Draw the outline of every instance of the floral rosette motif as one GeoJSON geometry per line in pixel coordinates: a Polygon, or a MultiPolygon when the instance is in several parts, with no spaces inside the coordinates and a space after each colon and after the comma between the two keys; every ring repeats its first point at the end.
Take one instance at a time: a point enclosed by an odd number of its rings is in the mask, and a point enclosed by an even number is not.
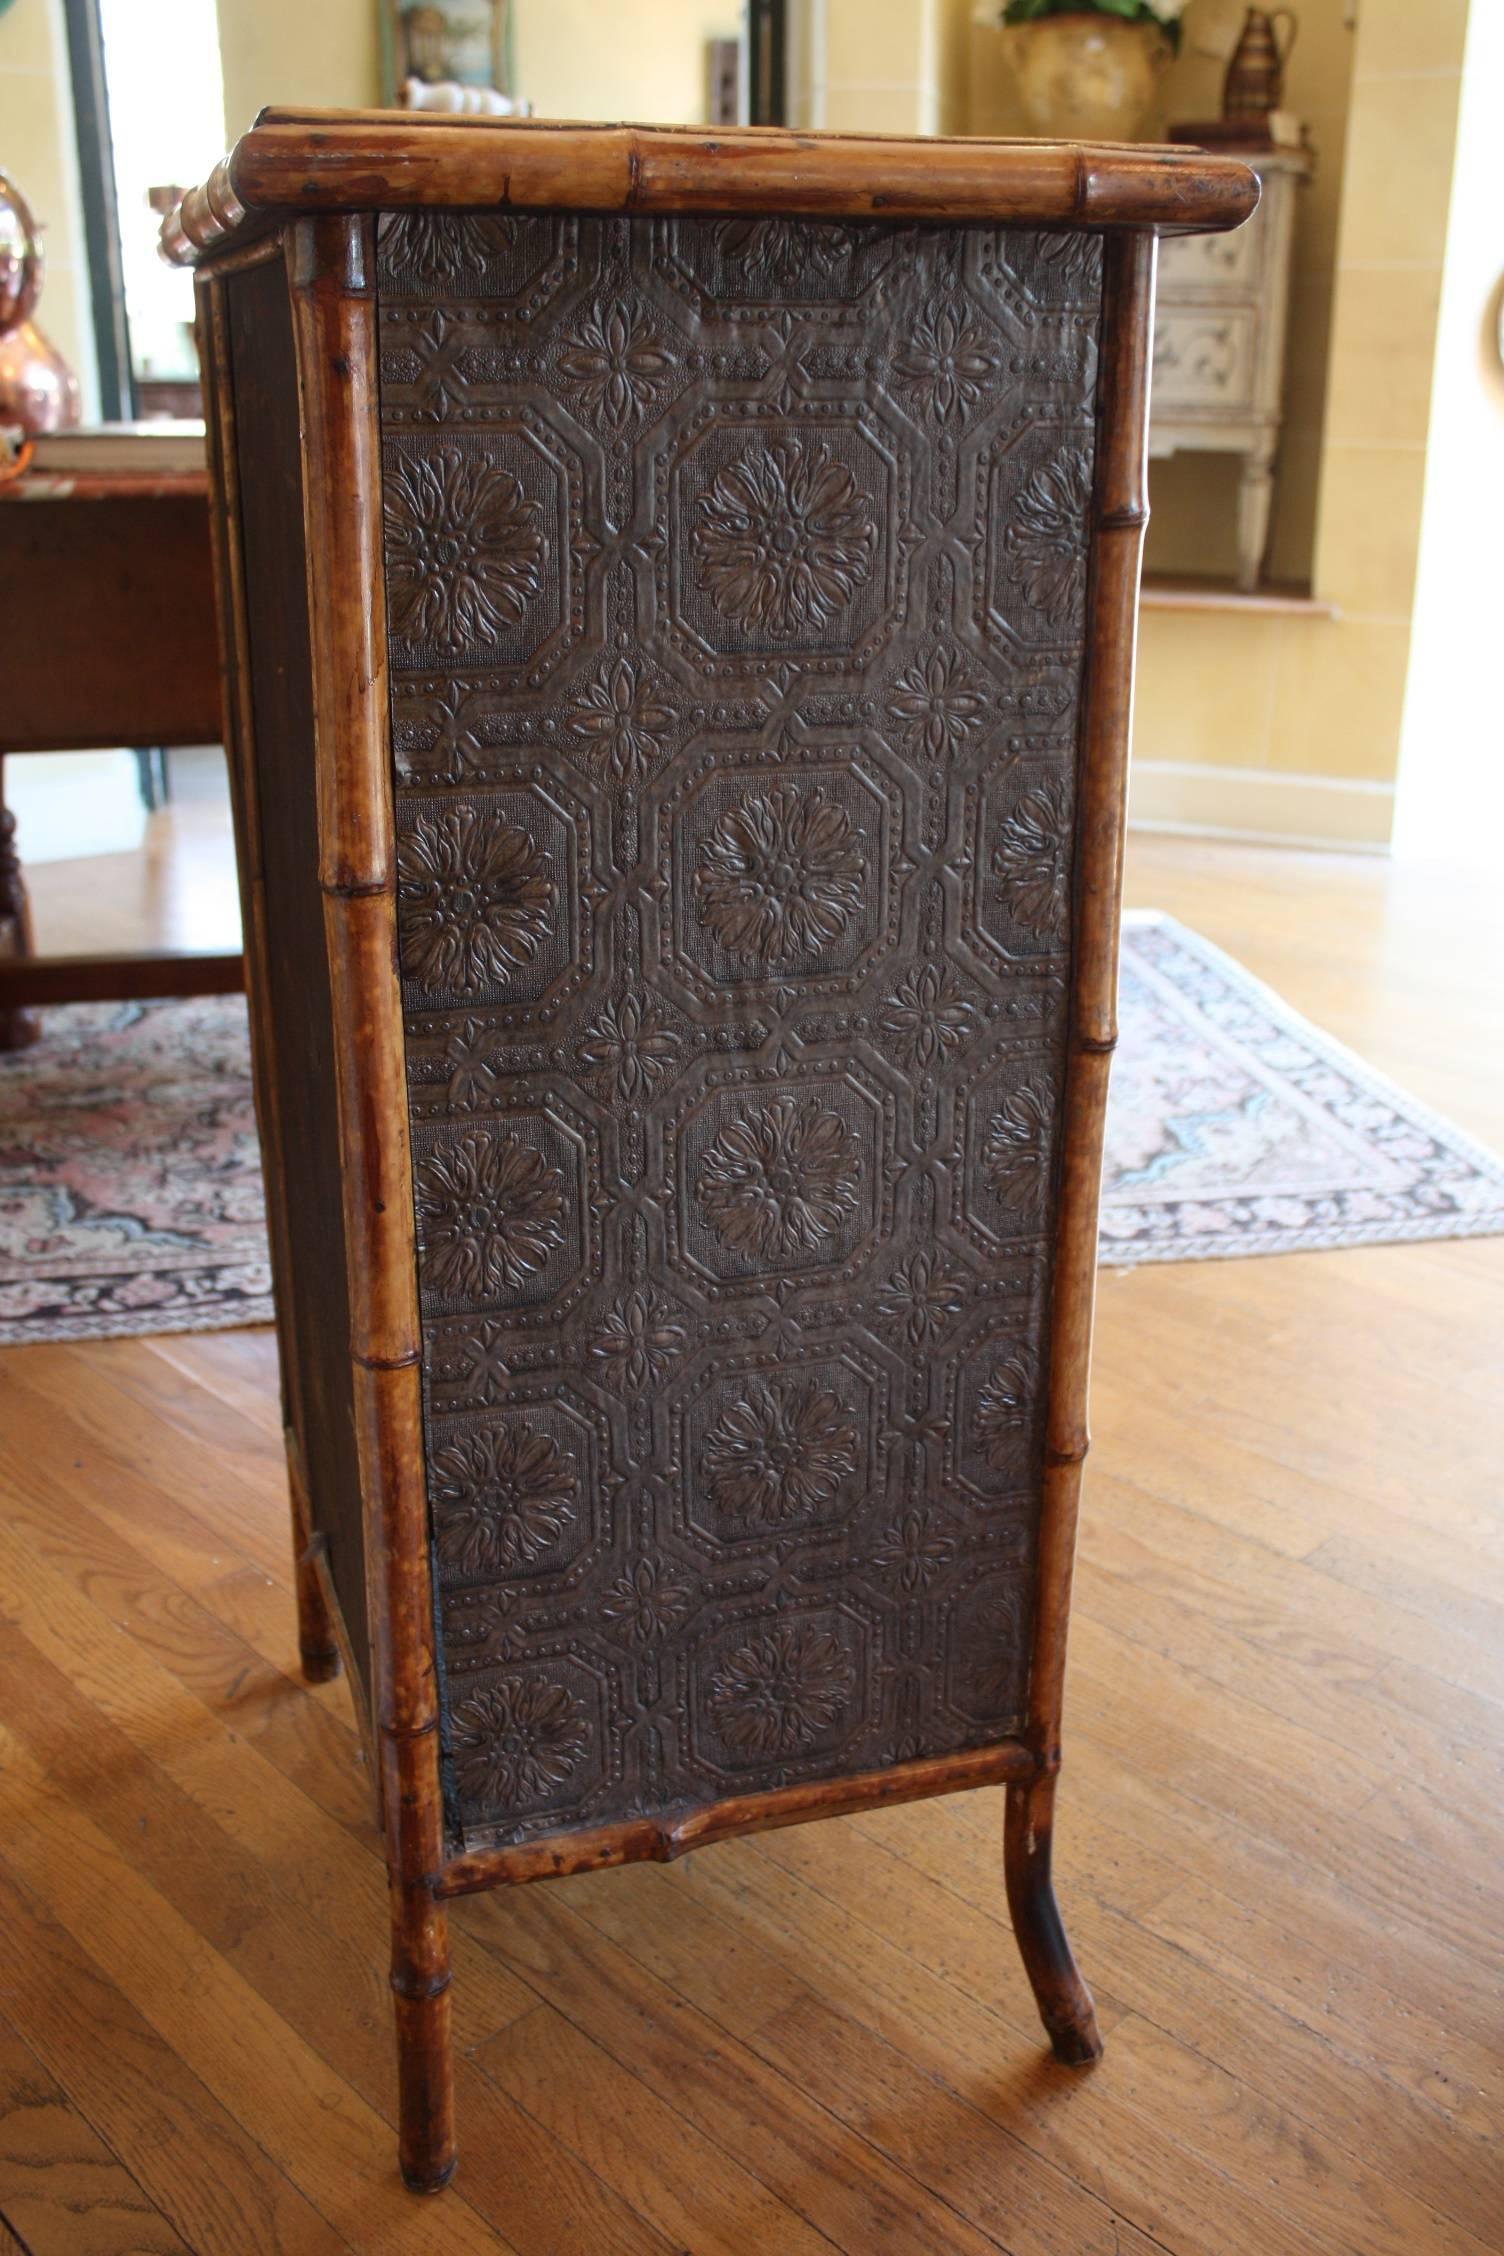
{"type": "Polygon", "coordinates": [[[730,1405],[707,1433],[701,1457],[701,1474],[718,1506],[732,1519],[765,1527],[799,1521],[828,1506],[857,1466],[857,1433],[850,1411],[828,1387],[752,1383],[744,1397],[730,1405]]]}
{"type": "Polygon", "coordinates": [[[784,965],[815,953],[839,939],[863,906],[865,868],[860,837],[846,808],[816,788],[782,784],[770,794],[752,796],[725,814],[702,842],[692,888],[698,918],[728,953],[754,958],[765,966],[784,965]]]}
{"type": "Polygon", "coordinates": [[[811,1625],[781,1625],[734,1650],[719,1667],[709,1687],[709,1716],[724,1744],[741,1754],[768,1758],[793,1754],[830,1729],[848,1707],[855,1689],[851,1659],[836,1637],[811,1625]]]}
{"type": "Polygon", "coordinates": [[[619,301],[597,303],[567,340],[557,366],[579,410],[618,435],[638,416],[650,411],[677,365],[661,334],[638,307],[619,301]]]}
{"type": "Polygon", "coordinates": [[[849,466],[834,457],[829,445],[790,438],[762,445],[722,467],[699,499],[689,547],[703,586],[720,612],[744,631],[784,641],[828,625],[870,579],[877,553],[878,529],[874,508],[849,466]]]}
{"type": "Polygon", "coordinates": [[[999,363],[995,342],[957,306],[942,304],[928,308],[915,322],[905,347],[895,356],[894,369],[902,389],[910,395],[916,407],[944,423],[958,410],[976,406],[999,363]]]}
{"type": "Polygon", "coordinates": [[[1068,897],[1068,853],[1070,842],[1066,793],[1062,782],[1053,780],[1025,791],[1000,824],[992,861],[1010,917],[1037,938],[1057,942],[1063,939],[1068,897]]]}
{"type": "Polygon", "coordinates": [[[715,238],[723,260],[753,285],[781,295],[795,289],[812,275],[826,281],[838,272],[855,249],[855,238],[849,228],[767,215],[729,218],[716,225],[715,238]]]}
{"type": "Polygon", "coordinates": [[[1089,515],[1092,499],[1092,467],[1084,448],[1065,448],[1055,460],[1036,469],[1016,498],[1004,541],[1003,574],[1031,608],[1042,613],[1057,632],[1072,632],[1079,620],[1085,589],[1089,515]]]}
{"type": "Polygon", "coordinates": [[[1041,1206],[1048,1186],[1054,1106],[1053,1088],[1045,1077],[1037,1074],[1008,1095],[989,1121],[981,1161],[986,1183],[1006,1208],[1019,1214],[1041,1206]]]}
{"type": "Polygon", "coordinates": [[[451,652],[495,643],[505,630],[519,624],[542,589],[546,549],[539,504],[527,497],[515,476],[476,453],[450,446],[431,453],[401,455],[387,473],[384,490],[385,566],[391,632],[407,642],[451,652]]]}
{"type": "Polygon", "coordinates": [[[526,830],[470,804],[418,816],[398,841],[398,902],[403,973],[429,992],[469,996],[509,985],[515,971],[532,960],[552,929],[558,897],[549,857],[526,830]]]}
{"type": "Polygon", "coordinates": [[[453,1299],[476,1300],[518,1288],[543,1269],[551,1254],[563,1244],[564,1179],[537,1151],[513,1135],[475,1132],[422,1160],[416,1171],[415,1196],[422,1275],[428,1288],[453,1299]]]}
{"type": "Polygon", "coordinates": [[[508,1679],[469,1694],[455,1703],[448,1736],[448,1749],[462,1797],[473,1808],[501,1813],[542,1800],[569,1780],[588,1750],[587,1729],[577,1703],[566,1688],[539,1678],[508,1679]]]}
{"type": "Polygon", "coordinates": [[[434,1513],[436,1550],[443,1565],[460,1575],[503,1574],[532,1564],[562,1537],[575,1518],[579,1486],[576,1461],[549,1435],[517,1422],[463,1436],[434,1451],[430,1470],[430,1495],[434,1513]]]}
{"type": "Polygon", "coordinates": [[[840,1115],[817,1104],[784,1096],[746,1117],[728,1122],[701,1157],[697,1179],[699,1202],[722,1242],[732,1251],[759,1258],[819,1252],[858,1210],[861,1163],[858,1141],[840,1115]]]}
{"type": "Polygon", "coordinates": [[[1029,1426],[1034,1400],[1036,1372],[1032,1356],[1023,1350],[1003,1356],[991,1370],[977,1393],[972,1431],[987,1463],[994,1471],[1009,1471],[1013,1466],[1021,1439],[1029,1426]]]}

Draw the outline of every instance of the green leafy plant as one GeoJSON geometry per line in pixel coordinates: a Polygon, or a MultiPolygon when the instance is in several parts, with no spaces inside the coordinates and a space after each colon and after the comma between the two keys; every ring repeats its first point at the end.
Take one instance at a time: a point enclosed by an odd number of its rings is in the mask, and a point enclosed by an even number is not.
{"type": "Polygon", "coordinates": [[[1128,22],[1152,26],[1160,32],[1174,51],[1179,49],[1185,0],[1006,0],[1001,12],[1001,21],[1008,25],[1028,23],[1058,15],[1100,13],[1111,15],[1128,22]]]}

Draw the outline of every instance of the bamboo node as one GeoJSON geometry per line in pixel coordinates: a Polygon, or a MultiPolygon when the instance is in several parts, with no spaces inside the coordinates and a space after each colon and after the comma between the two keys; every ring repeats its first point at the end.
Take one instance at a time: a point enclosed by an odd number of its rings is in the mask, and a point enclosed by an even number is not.
{"type": "Polygon", "coordinates": [[[383,1721],[379,1726],[381,1737],[399,1747],[432,1736],[439,1730],[439,1720],[436,1712],[430,1719],[422,1723],[410,1725],[401,1725],[383,1721]]]}
{"type": "MultiPolygon", "coordinates": [[[[401,1370],[418,1366],[421,1360],[418,1350],[409,1350],[393,1356],[381,1357],[368,1355],[352,1348],[351,1357],[353,1363],[364,1370],[376,1373],[401,1370]]],[[[384,1207],[378,1206],[378,1211],[385,1211],[384,1207]]]]}
{"type": "Polygon", "coordinates": [[[393,1967],[389,1976],[390,1987],[396,1995],[410,2002],[425,2002],[442,1996],[451,1986],[452,1972],[447,1968],[440,1974],[420,1977],[410,1974],[407,1970],[393,1967]]]}
{"type": "Polygon", "coordinates": [[[320,877],[320,887],[326,897],[341,900],[351,900],[388,895],[395,891],[391,880],[386,878],[349,881],[320,877]]]}

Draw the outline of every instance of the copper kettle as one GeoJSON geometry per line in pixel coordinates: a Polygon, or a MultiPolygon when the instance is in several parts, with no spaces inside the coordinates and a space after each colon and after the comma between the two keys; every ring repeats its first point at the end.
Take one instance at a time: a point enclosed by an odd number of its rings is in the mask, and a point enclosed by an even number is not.
{"type": "Polygon", "coordinates": [[[1223,115],[1227,118],[1263,118],[1281,106],[1285,68],[1299,27],[1292,11],[1285,7],[1270,12],[1250,7],[1224,80],[1223,115]],[[1283,23],[1285,31],[1282,45],[1276,28],[1283,23]]]}

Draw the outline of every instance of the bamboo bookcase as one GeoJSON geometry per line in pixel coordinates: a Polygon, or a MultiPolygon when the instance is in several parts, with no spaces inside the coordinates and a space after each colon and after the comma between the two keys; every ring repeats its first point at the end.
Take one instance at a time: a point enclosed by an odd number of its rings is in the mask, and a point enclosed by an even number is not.
{"type": "Polygon", "coordinates": [[[1156,235],[1239,225],[1258,195],[1246,167],[1195,151],[584,127],[272,110],[163,226],[166,255],[196,267],[215,498],[215,558],[306,1672],[346,1664],[372,1747],[389,1868],[403,2176],[435,2191],[455,2167],[445,1903],[460,1892],[680,1853],[740,1832],[1003,1781],[1005,1882],[1020,1949],[1056,2054],[1086,2063],[1101,2046],[1050,1885],[1050,1847],[1087,1380],[1139,567],[1156,235]]]}

